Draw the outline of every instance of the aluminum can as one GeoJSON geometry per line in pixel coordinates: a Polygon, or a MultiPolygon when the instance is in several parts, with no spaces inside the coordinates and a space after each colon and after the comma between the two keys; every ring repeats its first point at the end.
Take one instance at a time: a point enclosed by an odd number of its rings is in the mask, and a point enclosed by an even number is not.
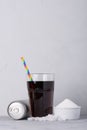
{"type": "Polygon", "coordinates": [[[29,118],[29,109],[28,104],[24,101],[14,101],[12,102],[8,105],[7,112],[10,117],[16,120],[23,119],[27,119],[28,116],[29,118]]]}

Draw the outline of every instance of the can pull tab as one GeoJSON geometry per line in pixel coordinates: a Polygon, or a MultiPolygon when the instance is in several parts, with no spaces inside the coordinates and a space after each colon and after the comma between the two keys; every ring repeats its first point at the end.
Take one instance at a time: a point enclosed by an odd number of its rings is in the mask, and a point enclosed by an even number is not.
{"type": "Polygon", "coordinates": [[[15,108],[14,107],[13,112],[18,113],[19,112],[19,108],[15,108]]]}

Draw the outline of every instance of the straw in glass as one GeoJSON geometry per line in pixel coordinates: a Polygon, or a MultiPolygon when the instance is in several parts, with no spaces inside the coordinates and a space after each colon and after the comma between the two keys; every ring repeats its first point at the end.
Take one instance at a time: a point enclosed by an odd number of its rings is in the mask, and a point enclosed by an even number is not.
{"type": "Polygon", "coordinates": [[[33,81],[31,74],[26,64],[24,57],[21,57],[21,59],[23,63],[24,67],[26,70],[28,77],[30,80],[31,81],[33,81]]]}

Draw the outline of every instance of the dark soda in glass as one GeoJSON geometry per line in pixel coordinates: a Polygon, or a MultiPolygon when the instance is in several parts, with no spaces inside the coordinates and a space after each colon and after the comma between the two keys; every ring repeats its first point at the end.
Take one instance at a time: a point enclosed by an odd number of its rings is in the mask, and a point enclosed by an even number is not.
{"type": "Polygon", "coordinates": [[[32,118],[33,117],[40,117],[45,116],[49,114],[53,114],[53,104],[54,88],[54,81],[27,81],[27,86],[29,98],[30,101],[29,101],[31,113],[32,118]]]}

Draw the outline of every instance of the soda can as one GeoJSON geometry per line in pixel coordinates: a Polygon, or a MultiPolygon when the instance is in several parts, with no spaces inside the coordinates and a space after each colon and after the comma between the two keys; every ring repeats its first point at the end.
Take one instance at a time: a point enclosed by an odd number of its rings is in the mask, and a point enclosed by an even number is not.
{"type": "Polygon", "coordinates": [[[10,117],[16,120],[24,119],[28,119],[26,118],[29,117],[29,108],[26,102],[24,101],[14,101],[10,103],[7,109],[7,112],[10,117]]]}

